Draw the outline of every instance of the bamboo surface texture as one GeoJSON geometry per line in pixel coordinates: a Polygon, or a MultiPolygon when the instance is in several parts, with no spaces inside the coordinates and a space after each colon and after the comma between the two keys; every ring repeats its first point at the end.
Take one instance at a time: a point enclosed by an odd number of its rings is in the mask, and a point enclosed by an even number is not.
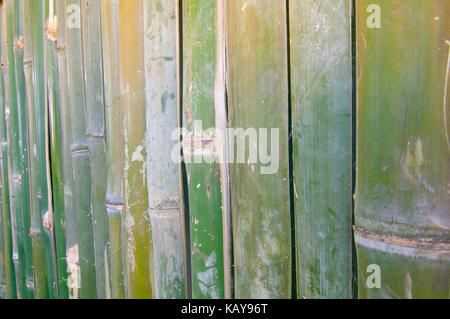
{"type": "Polygon", "coordinates": [[[125,240],[125,260],[126,264],[128,297],[140,299],[152,297],[154,283],[151,278],[152,248],[152,236],[148,214],[148,201],[147,178],[145,173],[146,145],[145,135],[146,131],[146,123],[144,42],[135,39],[143,39],[144,34],[143,15],[143,0],[119,0],[119,43],[120,61],[119,65],[120,75],[120,101],[124,119],[125,164],[124,169],[125,191],[125,230],[124,234],[125,240]]]}
{"type": "Polygon", "coordinates": [[[95,256],[94,239],[94,231],[92,214],[91,181],[91,169],[86,134],[86,96],[84,84],[83,59],[82,55],[81,16],[80,1],[74,0],[66,0],[66,34],[68,77],[70,120],[72,135],[72,141],[71,148],[74,183],[74,211],[76,215],[77,245],[73,247],[70,256],[78,260],[79,267],[74,266],[72,275],[75,281],[72,285],[79,291],[75,292],[81,299],[97,297],[95,256]]]}
{"type": "Polygon", "coordinates": [[[1,21],[0,25],[1,49],[2,68],[0,94],[1,92],[1,103],[0,118],[2,150],[2,212],[3,236],[5,272],[5,281],[7,286],[5,296],[10,299],[17,298],[16,282],[15,277],[15,272],[13,260],[13,245],[10,194],[8,167],[9,161],[8,156],[8,147],[7,124],[6,119],[7,115],[6,108],[6,87],[5,82],[7,81],[6,54],[5,49],[3,44],[5,40],[5,3],[2,3],[2,8],[0,16],[1,21]]]}
{"type": "Polygon", "coordinates": [[[295,206],[297,269],[297,292],[299,298],[351,298],[352,258],[352,152],[351,125],[352,103],[351,38],[351,1],[341,0],[332,2],[307,0],[307,1],[289,1],[290,25],[291,88],[292,108],[294,200],[295,206]]]}
{"type": "Polygon", "coordinates": [[[450,280],[449,206],[450,152],[448,124],[449,117],[447,96],[450,54],[448,40],[450,36],[449,19],[450,3],[444,0],[429,2],[415,0],[396,2],[366,1],[357,2],[357,177],[355,218],[359,276],[359,298],[448,298],[450,280]],[[370,28],[373,24],[365,10],[373,2],[381,7],[380,29],[370,28]],[[373,265],[379,267],[380,282],[379,289],[370,289],[372,269],[373,265]]]}
{"type": "Polygon", "coordinates": [[[81,14],[84,73],[84,80],[86,104],[86,111],[87,121],[86,132],[91,169],[91,205],[93,221],[93,225],[96,277],[97,293],[97,297],[104,299],[110,295],[110,265],[108,261],[109,257],[109,239],[108,218],[105,205],[106,193],[106,160],[105,137],[105,121],[103,88],[102,59],[101,25],[100,18],[100,1],[92,1],[84,0],[80,2],[81,8],[81,14]]]}
{"type": "Polygon", "coordinates": [[[102,37],[104,82],[105,114],[106,124],[105,128],[107,137],[106,151],[107,171],[106,198],[106,206],[108,217],[108,225],[110,240],[110,266],[111,288],[111,297],[115,299],[125,298],[127,296],[126,291],[126,285],[124,237],[123,231],[124,221],[123,176],[124,155],[123,126],[121,105],[120,100],[120,91],[119,70],[117,67],[120,61],[119,56],[118,27],[119,21],[118,4],[118,0],[101,0],[102,26],[102,37]]]}
{"type": "Polygon", "coordinates": [[[291,298],[291,228],[289,182],[288,137],[288,86],[286,4],[282,1],[255,1],[249,2],[237,0],[227,2],[227,29],[228,83],[230,127],[248,129],[268,128],[267,137],[271,141],[272,128],[279,129],[279,156],[276,160],[279,166],[274,174],[263,174],[263,165],[258,161],[251,163],[247,152],[259,152],[252,144],[252,149],[246,151],[245,163],[236,163],[230,165],[234,246],[235,298],[291,298]]]}
{"type": "Polygon", "coordinates": [[[192,294],[192,298],[224,298],[222,206],[219,165],[213,161],[217,161],[217,154],[212,146],[215,140],[215,132],[207,129],[215,127],[214,89],[216,58],[216,1],[182,1],[183,57],[183,127],[187,133],[183,141],[183,152],[186,163],[188,189],[190,232],[190,247],[192,294]]]}
{"type": "Polygon", "coordinates": [[[146,123],[147,127],[146,144],[148,149],[147,154],[147,179],[149,203],[149,211],[152,234],[153,251],[152,256],[152,263],[154,297],[164,299],[185,297],[183,243],[180,218],[180,197],[178,183],[179,172],[177,163],[171,159],[177,140],[171,136],[177,128],[178,113],[177,96],[176,36],[175,1],[144,1],[144,32],[146,95],[146,123]]]}
{"type": "Polygon", "coordinates": [[[448,92],[450,69],[450,3],[446,0],[332,0],[0,0],[0,299],[197,299],[296,298],[300,299],[401,298],[449,298],[450,284],[450,152],[448,92]]]}

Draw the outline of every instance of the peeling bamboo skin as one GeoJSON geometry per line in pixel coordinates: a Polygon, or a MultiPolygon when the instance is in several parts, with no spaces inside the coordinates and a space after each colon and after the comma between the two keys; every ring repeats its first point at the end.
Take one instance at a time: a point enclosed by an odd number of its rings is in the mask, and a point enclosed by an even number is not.
{"type": "MultiPolygon", "coordinates": [[[[185,141],[183,150],[185,159],[190,158],[186,165],[188,185],[190,223],[192,284],[192,295],[193,299],[216,298],[224,298],[224,280],[222,210],[219,164],[212,162],[218,159],[216,153],[207,155],[208,149],[196,149],[197,145],[190,145],[185,141]],[[193,153],[207,154],[202,157],[193,153]]],[[[205,130],[215,127],[214,93],[216,54],[216,1],[208,1],[190,0],[182,2],[183,48],[183,127],[190,132],[190,136],[197,135],[195,139],[209,138],[210,134],[205,130]],[[194,121],[201,121],[203,130],[199,132],[194,132],[194,121]]]]}
{"type": "Polygon", "coordinates": [[[172,160],[172,152],[177,146],[176,140],[172,140],[172,134],[178,127],[177,81],[175,1],[167,1],[155,0],[153,1],[144,1],[144,29],[146,96],[146,113],[147,125],[146,144],[148,148],[147,157],[147,179],[149,202],[149,212],[152,231],[153,255],[153,265],[154,297],[161,299],[185,298],[183,242],[179,210],[180,206],[180,199],[178,183],[178,164],[172,160]]]}
{"type": "Polygon", "coordinates": [[[100,1],[95,1],[81,0],[81,7],[82,36],[83,50],[84,72],[85,73],[84,82],[86,94],[87,122],[86,133],[90,156],[91,174],[91,185],[92,207],[94,234],[94,242],[97,290],[97,298],[104,299],[111,294],[109,272],[110,265],[107,257],[109,254],[109,239],[108,218],[105,205],[106,195],[106,159],[105,136],[105,117],[103,93],[102,52],[100,12],[100,1]]]}
{"type": "MultiPolygon", "coordinates": [[[[2,213],[3,229],[2,229],[4,249],[6,285],[7,285],[6,294],[6,298],[13,299],[17,298],[15,271],[13,261],[12,233],[11,224],[11,211],[9,189],[8,164],[8,150],[7,135],[6,112],[6,92],[5,83],[6,79],[5,56],[5,51],[3,45],[0,45],[2,63],[2,70],[0,78],[0,93],[1,98],[0,111],[0,126],[2,157],[1,169],[2,181],[2,213]]],[[[5,23],[3,11],[5,5],[3,2],[1,9],[2,11],[0,15],[0,43],[3,43],[4,39],[4,29],[5,23]]]]}
{"type": "Polygon", "coordinates": [[[118,0],[101,0],[102,41],[104,84],[105,110],[106,124],[106,148],[107,176],[106,185],[107,189],[106,198],[106,207],[108,215],[108,219],[110,242],[110,265],[111,287],[111,298],[116,299],[122,299],[126,297],[126,283],[123,240],[124,236],[123,232],[124,218],[123,185],[123,174],[124,152],[122,115],[120,101],[120,78],[118,64],[119,66],[119,42],[118,35],[119,31],[118,0]]]}
{"type": "Polygon", "coordinates": [[[356,235],[359,275],[359,298],[448,298],[450,283],[449,215],[450,199],[448,195],[450,176],[450,162],[448,138],[448,104],[446,96],[449,72],[449,48],[450,29],[449,24],[450,4],[444,0],[429,2],[416,0],[387,2],[362,0],[357,2],[357,121],[358,127],[357,142],[356,235]],[[368,4],[379,4],[381,11],[381,29],[369,29],[366,22],[369,15],[366,11],[368,4]],[[366,280],[370,274],[366,267],[373,264],[379,265],[381,272],[381,289],[369,289],[366,280]],[[425,241],[429,243],[425,248],[421,247],[425,241]]]}
{"type": "Polygon", "coordinates": [[[261,164],[256,164],[252,167],[246,164],[231,164],[231,196],[232,200],[235,286],[235,298],[291,298],[291,229],[290,212],[288,142],[288,88],[286,6],[284,1],[254,1],[235,0],[227,2],[227,45],[229,110],[230,128],[267,128],[270,135],[270,128],[279,128],[279,170],[273,175],[261,175],[261,164]]]}
{"type": "Polygon", "coordinates": [[[14,17],[15,21],[14,32],[14,57],[17,93],[19,141],[19,149],[20,171],[21,178],[20,189],[22,200],[22,223],[24,235],[24,248],[25,270],[25,298],[29,299],[34,297],[34,289],[33,285],[34,279],[32,255],[32,242],[31,238],[28,234],[31,226],[30,203],[29,190],[29,177],[28,154],[28,138],[26,108],[26,94],[23,59],[24,61],[23,34],[22,1],[14,1],[14,17]]]}
{"type": "Polygon", "coordinates": [[[351,126],[352,100],[351,40],[351,0],[328,1],[289,1],[291,54],[293,141],[294,198],[296,227],[297,288],[298,298],[351,298],[352,266],[352,166],[351,126]]]}
{"type": "Polygon", "coordinates": [[[143,5],[143,0],[119,0],[119,27],[120,49],[120,89],[121,95],[120,99],[124,112],[125,164],[124,170],[126,211],[125,216],[125,236],[128,297],[135,299],[151,298],[153,294],[153,284],[151,276],[152,252],[151,234],[148,207],[147,177],[145,169],[146,145],[145,134],[146,130],[144,44],[143,5]]]}
{"type": "Polygon", "coordinates": [[[86,137],[86,100],[84,84],[84,72],[79,70],[83,70],[81,25],[76,23],[82,20],[79,15],[81,10],[79,0],[66,0],[66,32],[67,50],[68,80],[70,108],[70,114],[72,134],[72,144],[71,148],[73,169],[75,209],[77,224],[77,237],[79,269],[75,269],[75,273],[75,278],[79,277],[79,283],[75,283],[79,288],[76,293],[78,298],[87,299],[96,298],[97,295],[96,284],[95,252],[92,243],[94,242],[92,208],[91,207],[91,170],[88,147],[86,137]]]}

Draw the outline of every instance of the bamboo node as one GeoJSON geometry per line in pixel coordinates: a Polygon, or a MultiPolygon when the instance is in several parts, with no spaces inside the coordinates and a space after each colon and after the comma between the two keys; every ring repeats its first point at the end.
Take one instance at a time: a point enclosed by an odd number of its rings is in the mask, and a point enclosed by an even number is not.
{"type": "Polygon", "coordinates": [[[359,236],[375,241],[386,243],[392,245],[411,248],[422,249],[434,250],[445,251],[450,251],[450,243],[436,240],[431,238],[420,238],[418,239],[402,238],[390,235],[380,234],[374,233],[354,226],[355,235],[359,236]]]}

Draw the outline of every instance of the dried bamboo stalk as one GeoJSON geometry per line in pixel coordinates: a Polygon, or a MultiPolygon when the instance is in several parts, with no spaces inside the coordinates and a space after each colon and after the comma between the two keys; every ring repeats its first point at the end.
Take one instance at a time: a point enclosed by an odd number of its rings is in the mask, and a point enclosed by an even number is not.
{"type": "Polygon", "coordinates": [[[124,121],[125,163],[124,170],[126,211],[125,216],[125,235],[127,280],[128,298],[151,298],[153,294],[153,285],[151,275],[151,269],[152,259],[151,254],[152,248],[150,224],[148,218],[148,197],[145,168],[146,148],[145,134],[146,130],[144,46],[143,4],[143,0],[119,0],[119,17],[120,61],[119,65],[120,73],[120,101],[123,111],[124,121]]]}
{"type": "Polygon", "coordinates": [[[179,209],[180,197],[178,183],[178,163],[172,159],[172,153],[178,144],[172,138],[173,132],[177,131],[177,117],[178,113],[177,96],[176,37],[175,2],[144,1],[144,34],[146,94],[146,105],[147,127],[146,144],[148,148],[147,157],[147,182],[148,188],[150,221],[152,230],[153,256],[153,268],[154,297],[162,299],[185,298],[183,246],[179,209]]]}

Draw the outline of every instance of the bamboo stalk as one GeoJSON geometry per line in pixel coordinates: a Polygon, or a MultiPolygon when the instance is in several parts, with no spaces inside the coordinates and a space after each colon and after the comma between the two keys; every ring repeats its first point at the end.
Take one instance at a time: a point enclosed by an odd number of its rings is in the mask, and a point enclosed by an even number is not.
{"type": "Polygon", "coordinates": [[[34,119],[36,123],[36,165],[37,195],[39,204],[40,222],[42,249],[46,270],[46,282],[47,298],[53,299],[57,297],[56,284],[57,277],[56,270],[56,249],[54,243],[53,220],[51,204],[49,200],[47,142],[47,130],[46,82],[44,42],[44,3],[39,1],[33,1],[31,5],[32,13],[32,33],[33,39],[32,43],[33,51],[33,79],[35,87],[34,93],[35,113],[35,117],[30,119],[30,121],[34,119]]]}
{"type": "MultiPolygon", "coordinates": [[[[78,276],[79,270],[77,250],[77,219],[74,204],[74,190],[73,167],[71,151],[72,139],[72,134],[70,118],[70,104],[68,90],[67,59],[65,0],[57,0],[56,4],[57,20],[57,62],[58,78],[59,86],[58,90],[60,110],[62,171],[64,214],[66,245],[65,255],[67,267],[66,272],[71,275],[67,279],[68,292],[69,298],[74,299],[78,298],[78,276]]],[[[59,269],[60,273],[64,269],[59,269]]]]}
{"type": "Polygon", "coordinates": [[[14,1],[14,30],[13,30],[15,74],[16,82],[17,106],[18,117],[19,157],[20,179],[19,188],[21,204],[21,219],[24,245],[23,258],[25,262],[24,268],[25,276],[24,298],[33,298],[34,294],[32,252],[32,244],[31,237],[28,235],[31,225],[29,187],[30,187],[29,181],[28,152],[28,138],[26,108],[26,93],[23,61],[24,57],[23,38],[22,11],[22,1],[14,1]]]}
{"type": "Polygon", "coordinates": [[[47,18],[46,27],[46,37],[45,41],[46,59],[47,88],[50,125],[50,140],[52,184],[51,187],[52,191],[53,205],[54,231],[56,247],[57,267],[58,280],[57,284],[58,298],[67,299],[68,295],[67,277],[68,277],[66,258],[65,218],[64,213],[64,186],[63,167],[62,130],[61,109],[60,105],[57,48],[58,34],[57,17],[55,9],[55,1],[51,0],[46,2],[46,14],[47,18]]]}
{"type": "MultiPolygon", "coordinates": [[[[0,181],[0,299],[6,299],[7,290],[8,290],[6,274],[6,264],[8,261],[6,258],[5,247],[4,232],[3,207],[3,199],[1,195],[3,191],[3,186],[1,178],[0,181]]],[[[0,152],[0,175],[1,177],[2,163],[2,152],[0,152]]]]}
{"type": "Polygon", "coordinates": [[[197,299],[204,298],[224,298],[224,273],[221,187],[220,182],[220,170],[217,162],[218,158],[214,148],[216,132],[206,130],[215,126],[214,92],[216,61],[216,1],[203,1],[191,0],[182,2],[183,47],[183,126],[190,134],[183,137],[183,151],[188,178],[188,189],[190,220],[192,297],[197,299]]]}
{"type": "Polygon", "coordinates": [[[162,299],[185,298],[183,246],[179,209],[180,196],[178,186],[178,169],[177,162],[171,159],[172,152],[177,146],[176,141],[172,141],[172,134],[177,130],[177,115],[178,111],[177,100],[176,37],[175,2],[144,1],[144,29],[146,96],[147,134],[146,144],[149,149],[147,156],[147,179],[149,202],[149,210],[152,233],[153,253],[153,268],[154,297],[162,299]]]}
{"type": "MultiPolygon", "coordinates": [[[[17,298],[16,282],[15,277],[15,271],[13,261],[13,251],[11,221],[11,213],[9,189],[8,162],[8,149],[6,113],[6,97],[5,78],[7,77],[5,64],[6,60],[5,51],[3,45],[0,45],[2,64],[1,62],[2,72],[0,79],[1,102],[0,119],[0,128],[2,148],[2,210],[3,232],[5,267],[6,282],[7,286],[6,297],[10,299],[17,298]]],[[[1,39],[0,43],[4,43],[5,16],[4,18],[5,2],[2,3],[0,18],[0,35],[1,39]]]]}
{"type": "Polygon", "coordinates": [[[450,286],[450,256],[449,227],[450,223],[448,187],[450,182],[450,146],[448,142],[449,103],[447,99],[450,56],[450,30],[449,26],[450,6],[447,0],[427,2],[416,0],[398,2],[360,0],[356,5],[357,35],[357,180],[356,190],[355,233],[357,248],[360,298],[448,298],[450,286]]]}
{"type": "Polygon", "coordinates": [[[299,298],[352,298],[352,177],[351,126],[352,96],[351,45],[351,0],[342,0],[333,2],[306,0],[306,1],[289,1],[290,29],[291,85],[293,136],[293,167],[294,173],[297,268],[297,294],[299,298]]]}
{"type": "Polygon", "coordinates": [[[4,8],[5,20],[4,41],[3,45],[6,56],[6,71],[7,75],[6,86],[6,105],[8,114],[7,121],[10,167],[9,168],[10,195],[12,222],[13,240],[13,258],[15,265],[17,292],[19,298],[28,298],[26,283],[25,231],[24,226],[23,193],[21,187],[22,178],[21,173],[20,147],[19,124],[19,115],[18,98],[16,86],[15,58],[14,53],[14,30],[15,26],[14,15],[14,1],[7,1],[4,8]]]}
{"type": "Polygon", "coordinates": [[[125,165],[124,169],[126,213],[125,218],[125,238],[128,298],[150,298],[153,294],[153,283],[151,279],[151,265],[153,261],[151,255],[152,248],[150,224],[148,220],[148,196],[145,169],[146,147],[145,135],[146,131],[145,98],[144,47],[143,4],[142,0],[119,0],[119,13],[120,89],[121,94],[120,101],[124,117],[125,165]]]}
{"type": "Polygon", "coordinates": [[[188,228],[189,208],[187,203],[188,201],[188,197],[186,187],[186,175],[185,164],[182,159],[183,155],[183,149],[182,145],[183,139],[182,133],[183,121],[183,116],[182,112],[183,106],[183,72],[182,27],[182,0],[173,0],[175,4],[176,46],[176,61],[177,101],[178,110],[177,114],[178,132],[178,186],[180,197],[179,203],[180,209],[180,214],[181,232],[183,243],[184,268],[185,294],[186,298],[192,298],[191,286],[191,280],[190,245],[190,240],[188,228]]]}
{"type": "MultiPolygon", "coordinates": [[[[226,25],[227,35],[227,54],[228,104],[230,127],[246,129],[254,141],[246,144],[251,147],[246,152],[238,143],[236,156],[230,153],[231,161],[243,162],[230,165],[233,222],[235,277],[235,298],[291,298],[291,228],[289,182],[288,121],[288,87],[286,5],[285,1],[268,1],[249,2],[242,0],[227,1],[226,25]],[[259,160],[255,160],[258,153],[265,154],[264,141],[267,145],[267,138],[261,128],[267,128],[267,134],[271,134],[270,142],[272,159],[263,164],[266,159],[259,156],[259,160]],[[259,136],[259,142],[254,139],[259,136]]],[[[239,132],[237,140],[245,140],[239,132]]],[[[234,150],[234,146],[230,146],[230,151],[234,150]]]]}
{"type": "Polygon", "coordinates": [[[91,168],[91,185],[92,207],[94,234],[94,239],[97,293],[97,297],[103,299],[110,296],[110,283],[109,272],[110,266],[107,256],[109,256],[109,239],[108,218],[105,205],[106,195],[106,161],[105,138],[105,117],[103,93],[102,54],[100,11],[100,1],[93,1],[83,0],[81,3],[81,22],[84,69],[84,79],[86,103],[86,109],[87,121],[86,132],[91,168]]]}
{"type": "Polygon", "coordinates": [[[41,232],[41,216],[39,206],[37,179],[37,152],[33,151],[37,149],[37,137],[35,116],[36,112],[35,103],[35,87],[33,77],[33,45],[32,22],[32,2],[29,0],[23,0],[22,5],[24,44],[24,69],[26,93],[26,99],[28,131],[28,143],[29,147],[28,158],[28,163],[30,174],[30,189],[29,187],[31,224],[30,234],[32,241],[32,250],[34,273],[34,294],[37,299],[47,298],[46,277],[46,268],[42,248],[43,246],[41,232]]]}
{"type": "Polygon", "coordinates": [[[216,65],[215,91],[215,108],[216,140],[216,148],[219,160],[222,201],[222,216],[223,238],[224,270],[224,297],[230,300],[233,296],[232,259],[232,225],[230,187],[230,175],[228,157],[229,159],[229,151],[228,147],[229,143],[227,133],[228,123],[228,119],[226,99],[226,36],[225,23],[226,1],[222,0],[218,0],[216,3],[216,65]]]}
{"type": "Polygon", "coordinates": [[[74,258],[78,260],[79,268],[74,267],[72,275],[75,279],[79,277],[79,282],[74,284],[78,289],[78,297],[85,299],[96,298],[97,294],[96,285],[96,275],[94,246],[93,221],[91,206],[91,172],[89,154],[86,136],[86,99],[84,87],[84,72],[80,72],[83,68],[82,45],[80,7],[80,0],[66,0],[66,28],[68,79],[70,111],[70,116],[72,135],[72,143],[71,147],[74,182],[74,194],[77,229],[77,247],[72,251],[74,258]]]}
{"type": "Polygon", "coordinates": [[[119,62],[119,41],[118,37],[119,31],[118,0],[101,0],[101,7],[102,38],[103,58],[104,88],[105,104],[106,126],[106,147],[107,177],[106,208],[108,215],[110,243],[110,265],[111,287],[111,297],[115,299],[122,299],[126,297],[126,281],[123,238],[124,213],[123,190],[124,155],[123,142],[123,128],[120,98],[119,62]]]}

